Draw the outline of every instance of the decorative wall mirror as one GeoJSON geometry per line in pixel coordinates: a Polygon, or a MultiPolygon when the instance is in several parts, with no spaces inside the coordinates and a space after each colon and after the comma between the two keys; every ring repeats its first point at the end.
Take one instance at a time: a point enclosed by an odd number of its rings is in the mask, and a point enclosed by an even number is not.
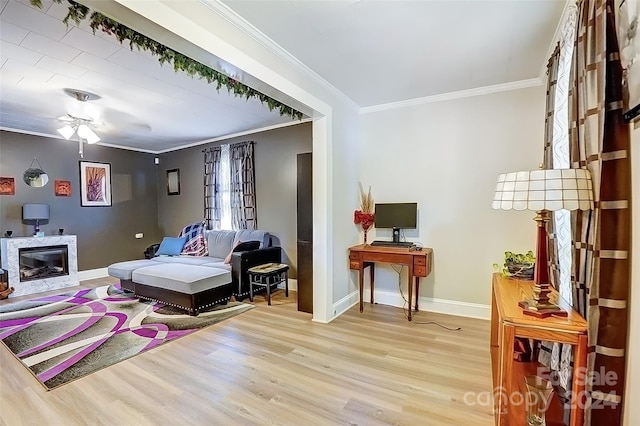
{"type": "Polygon", "coordinates": [[[180,195],[180,169],[171,169],[167,171],[167,195],[180,195]]]}
{"type": "Polygon", "coordinates": [[[38,161],[37,157],[34,157],[28,169],[24,172],[23,177],[24,182],[31,187],[38,188],[43,187],[47,184],[49,180],[48,176],[38,161]],[[34,168],[34,163],[38,165],[34,168]]]}

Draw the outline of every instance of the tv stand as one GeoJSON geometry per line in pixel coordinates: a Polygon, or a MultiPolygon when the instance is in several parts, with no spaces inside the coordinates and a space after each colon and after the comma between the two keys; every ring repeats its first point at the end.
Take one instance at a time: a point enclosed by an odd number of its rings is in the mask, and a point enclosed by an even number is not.
{"type": "Polygon", "coordinates": [[[400,228],[396,227],[393,227],[392,229],[392,233],[393,239],[391,240],[395,243],[399,243],[400,241],[400,228]]]}

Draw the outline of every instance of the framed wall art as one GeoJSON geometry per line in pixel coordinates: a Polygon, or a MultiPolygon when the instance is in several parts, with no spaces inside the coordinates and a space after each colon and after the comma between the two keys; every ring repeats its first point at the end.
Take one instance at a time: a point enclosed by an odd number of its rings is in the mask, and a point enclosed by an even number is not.
{"type": "Polygon", "coordinates": [[[0,177],[0,195],[15,195],[15,179],[12,177],[0,177]]]}
{"type": "Polygon", "coordinates": [[[625,121],[632,121],[640,116],[640,2],[632,0],[616,0],[616,13],[617,31],[620,53],[620,60],[623,70],[624,105],[623,106],[625,121]]]}
{"type": "Polygon", "coordinates": [[[80,184],[81,206],[86,207],[112,206],[111,189],[111,175],[110,164],[97,162],[79,161],[80,171],[80,184]]]}
{"type": "Polygon", "coordinates": [[[54,180],[54,194],[55,196],[64,197],[71,197],[72,193],[71,186],[71,181],[65,180],[54,180]]]}
{"type": "Polygon", "coordinates": [[[180,169],[171,169],[167,171],[167,195],[180,195],[180,169]]]}

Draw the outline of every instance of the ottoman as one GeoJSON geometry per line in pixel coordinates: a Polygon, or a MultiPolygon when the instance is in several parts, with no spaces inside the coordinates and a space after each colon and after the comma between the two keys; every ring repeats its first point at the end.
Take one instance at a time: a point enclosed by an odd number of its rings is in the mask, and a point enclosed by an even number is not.
{"type": "Polygon", "coordinates": [[[204,266],[173,263],[160,263],[154,262],[152,266],[143,266],[134,270],[132,274],[136,296],[156,301],[187,310],[190,315],[198,315],[200,310],[218,303],[226,303],[231,298],[233,291],[231,272],[227,270],[204,266]]]}
{"type": "Polygon", "coordinates": [[[157,265],[157,262],[145,259],[143,260],[136,260],[120,262],[112,264],[108,268],[108,275],[120,279],[121,287],[124,290],[135,293],[134,283],[132,280],[133,271],[139,268],[148,266],[157,265]]]}

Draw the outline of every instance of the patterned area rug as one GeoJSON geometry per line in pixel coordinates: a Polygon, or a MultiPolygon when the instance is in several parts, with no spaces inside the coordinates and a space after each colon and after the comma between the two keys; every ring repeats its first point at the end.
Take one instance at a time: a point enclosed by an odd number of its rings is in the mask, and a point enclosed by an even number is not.
{"type": "Polygon", "coordinates": [[[15,356],[21,361],[48,390],[52,389],[170,341],[252,309],[253,305],[234,302],[202,312],[196,317],[190,316],[178,309],[155,302],[141,301],[116,286],[104,286],[96,288],[9,304],[0,307],[0,339],[15,356]]]}

